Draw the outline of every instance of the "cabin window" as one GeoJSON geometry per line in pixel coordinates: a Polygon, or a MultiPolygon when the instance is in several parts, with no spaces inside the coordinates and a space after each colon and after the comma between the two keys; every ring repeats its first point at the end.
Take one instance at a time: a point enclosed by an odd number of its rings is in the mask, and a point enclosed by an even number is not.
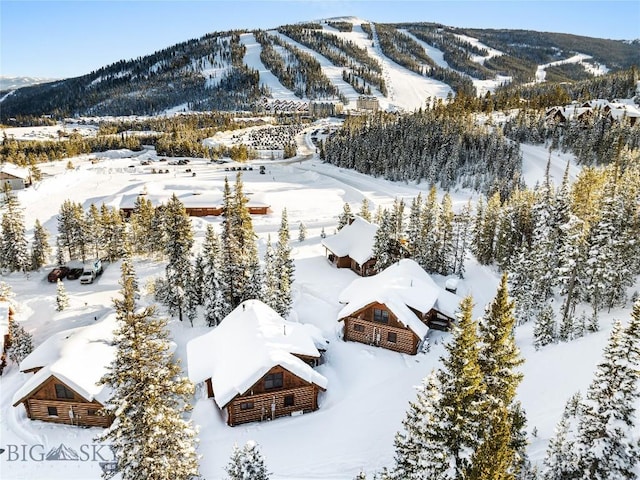
{"type": "Polygon", "coordinates": [[[364,329],[364,325],[358,324],[354,324],[353,326],[353,330],[359,332],[364,332],[365,328],[364,329]]]}
{"type": "Polygon", "coordinates": [[[373,309],[374,317],[374,321],[382,323],[386,323],[385,324],[389,322],[389,312],[385,310],[376,308],[373,309]]]}
{"type": "Polygon", "coordinates": [[[278,388],[283,388],[283,373],[274,373],[266,375],[264,382],[264,386],[265,390],[268,390],[278,388]]]}
{"type": "Polygon", "coordinates": [[[97,416],[98,414],[98,410],[94,409],[88,409],[87,411],[87,415],[90,416],[97,416]]]}
{"type": "Polygon", "coordinates": [[[397,334],[392,332],[388,332],[387,337],[387,341],[390,343],[397,343],[397,334]]]}
{"type": "Polygon", "coordinates": [[[243,410],[250,410],[254,408],[254,402],[241,402],[240,405],[240,409],[243,410]]]}
{"type": "Polygon", "coordinates": [[[60,399],[72,399],[74,398],[74,394],[72,390],[68,389],[65,385],[59,384],[55,384],[56,397],[60,399]]]}
{"type": "Polygon", "coordinates": [[[47,407],[49,417],[50,416],[58,416],[58,414],[57,407],[47,407]]]}
{"type": "Polygon", "coordinates": [[[286,395],[284,398],[284,406],[287,407],[294,406],[294,395],[286,395]]]}

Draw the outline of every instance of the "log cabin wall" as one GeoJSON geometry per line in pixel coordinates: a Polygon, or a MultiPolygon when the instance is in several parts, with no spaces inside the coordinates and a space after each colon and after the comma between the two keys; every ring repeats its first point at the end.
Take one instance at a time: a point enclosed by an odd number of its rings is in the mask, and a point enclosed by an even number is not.
{"type": "Polygon", "coordinates": [[[238,396],[227,406],[228,424],[232,426],[244,423],[267,420],[290,415],[294,412],[307,413],[318,409],[317,398],[319,388],[311,383],[304,386],[253,395],[238,396]]]}
{"type": "Polygon", "coordinates": [[[70,425],[108,427],[113,421],[113,417],[98,414],[98,412],[103,406],[97,402],[83,402],[52,400],[46,400],[31,398],[27,398],[24,403],[27,413],[30,419],[70,425]],[[71,408],[73,411],[73,418],[70,418],[69,413],[71,408]],[[55,409],[55,415],[50,414],[52,408],[55,409]]]}
{"type": "Polygon", "coordinates": [[[391,350],[412,355],[416,355],[419,339],[416,334],[408,328],[388,325],[377,322],[369,321],[361,318],[347,317],[343,319],[344,321],[344,332],[343,336],[345,341],[353,341],[377,346],[391,350]]]}
{"type": "Polygon", "coordinates": [[[63,382],[52,376],[26,398],[23,403],[30,419],[59,423],[78,425],[108,427],[114,419],[108,416],[98,415],[97,411],[104,407],[98,401],[89,402],[63,382]],[[70,398],[58,398],[56,391],[56,384],[63,385],[69,394],[70,398]],[[73,421],[69,416],[69,409],[73,409],[73,421]],[[51,409],[55,409],[55,415],[51,409]]]}

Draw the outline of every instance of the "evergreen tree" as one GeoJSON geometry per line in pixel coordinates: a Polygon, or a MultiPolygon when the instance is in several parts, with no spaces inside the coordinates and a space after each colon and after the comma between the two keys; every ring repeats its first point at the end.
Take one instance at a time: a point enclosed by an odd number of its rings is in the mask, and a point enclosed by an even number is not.
{"type": "Polygon", "coordinates": [[[2,236],[0,243],[0,268],[7,270],[11,272],[17,271],[26,272],[30,266],[24,222],[23,210],[17,198],[13,193],[9,184],[5,183],[2,193],[3,195],[4,211],[1,222],[2,236]]]}
{"type": "Polygon", "coordinates": [[[461,278],[464,278],[465,266],[465,260],[469,246],[471,223],[471,203],[469,200],[462,211],[454,217],[454,257],[453,272],[461,278]]]}
{"type": "Polygon", "coordinates": [[[186,294],[188,284],[192,277],[192,268],[190,259],[193,242],[193,232],[190,218],[186,212],[184,206],[174,193],[167,203],[164,218],[164,223],[166,239],[165,252],[168,258],[168,263],[166,267],[166,280],[168,286],[164,300],[172,314],[178,313],[181,322],[183,319],[183,310],[186,306],[187,301],[186,294]]]}
{"type": "MultiPolygon", "coordinates": [[[[104,249],[105,243],[103,223],[105,219],[95,204],[91,203],[88,211],[85,216],[85,220],[88,249],[94,258],[100,258],[102,249],[104,249]]],[[[102,203],[102,209],[106,211],[106,206],[102,203]]]]}
{"type": "Polygon", "coordinates": [[[264,459],[256,443],[252,441],[248,441],[240,450],[235,444],[230,461],[225,470],[228,476],[229,480],[268,480],[269,476],[265,464],[264,459]]]}
{"type": "Polygon", "coordinates": [[[126,233],[126,227],[122,215],[119,210],[112,207],[108,207],[103,204],[101,208],[100,217],[101,235],[103,246],[107,257],[111,262],[122,257],[125,253],[126,233]]]}
{"type": "Polygon", "coordinates": [[[147,479],[152,480],[188,480],[198,476],[198,465],[195,447],[195,427],[182,417],[189,408],[188,399],[194,394],[194,386],[189,380],[181,376],[181,368],[172,355],[165,320],[155,317],[155,307],[149,306],[141,309],[136,305],[137,283],[134,270],[129,258],[125,256],[121,268],[121,297],[113,300],[119,325],[115,335],[116,356],[100,383],[110,386],[112,393],[104,408],[106,414],[115,416],[112,425],[97,437],[98,441],[109,442],[114,452],[119,473],[123,480],[147,479]]]}
{"type": "Polygon", "coordinates": [[[65,289],[62,281],[59,278],[57,281],[56,305],[56,311],[62,311],[69,306],[70,303],[68,295],[65,289]]]}
{"type": "Polygon", "coordinates": [[[511,445],[511,420],[509,412],[505,406],[500,406],[497,410],[492,412],[491,416],[492,420],[488,430],[485,434],[482,442],[472,456],[468,473],[464,476],[465,480],[514,480],[513,466],[515,453],[511,445]]]}
{"type": "Polygon", "coordinates": [[[275,310],[278,306],[279,301],[278,298],[279,293],[278,288],[277,267],[275,255],[272,244],[270,235],[268,235],[264,260],[264,285],[262,297],[263,302],[265,303],[275,310]]]}
{"type": "Polygon", "coordinates": [[[341,214],[338,219],[338,230],[342,229],[346,225],[350,224],[353,219],[355,218],[351,210],[349,203],[344,202],[343,206],[343,210],[341,214]]]}
{"type": "Polygon", "coordinates": [[[499,193],[496,192],[488,201],[485,207],[478,206],[476,220],[476,224],[474,230],[474,252],[479,262],[484,265],[492,263],[495,259],[496,238],[500,212],[501,201],[499,193]]]}
{"type": "Polygon", "coordinates": [[[281,224],[278,234],[278,240],[274,255],[275,271],[277,282],[278,297],[277,304],[278,308],[273,308],[283,317],[287,315],[291,310],[293,301],[291,288],[293,283],[295,266],[291,256],[290,237],[286,207],[282,212],[281,224]]]}
{"type": "Polygon", "coordinates": [[[419,236],[420,241],[418,241],[415,256],[416,262],[422,266],[428,272],[433,273],[437,271],[438,238],[440,237],[438,230],[440,211],[440,207],[437,201],[437,191],[434,185],[432,186],[423,208],[420,222],[421,224],[419,236]]]}
{"type": "Polygon", "coordinates": [[[48,263],[48,259],[51,252],[51,248],[49,244],[49,233],[40,223],[37,218],[34,225],[33,239],[31,253],[31,270],[38,270],[43,266],[48,263]]]}
{"type": "MultiPolygon", "coordinates": [[[[508,299],[507,275],[503,274],[496,296],[488,306],[479,327],[480,337],[478,360],[486,389],[486,401],[490,412],[507,412],[509,419],[494,418],[491,414],[485,416],[484,441],[488,441],[487,435],[501,435],[504,427],[510,428],[514,424],[520,424],[521,429],[524,429],[524,414],[515,402],[517,388],[523,376],[517,369],[524,362],[516,345],[514,335],[515,328],[514,303],[508,299]],[[520,422],[514,419],[515,414],[520,417],[520,422]]],[[[526,436],[520,431],[510,431],[508,472],[513,473],[519,471],[526,458],[526,442],[522,442],[526,436]]],[[[501,446],[490,442],[486,447],[489,452],[501,446]]],[[[482,465],[485,460],[478,460],[482,465]]],[[[491,442],[498,441],[492,438],[491,442]]]]}
{"type": "Polygon", "coordinates": [[[534,327],[534,345],[536,350],[542,347],[555,342],[556,336],[556,324],[553,309],[548,303],[542,309],[536,319],[534,327]]]}
{"type": "Polygon", "coordinates": [[[151,241],[153,237],[152,227],[154,215],[154,208],[151,202],[143,195],[139,195],[136,199],[134,205],[134,210],[129,219],[131,240],[130,244],[133,246],[135,253],[143,255],[150,255],[154,250],[151,241]]]}
{"type": "Polygon", "coordinates": [[[358,213],[359,216],[365,220],[369,222],[373,221],[372,220],[372,217],[371,212],[369,208],[369,203],[368,198],[364,197],[362,202],[361,207],[358,213]]]}
{"type": "Polygon", "coordinates": [[[232,194],[226,177],[224,189],[224,212],[225,217],[222,223],[221,246],[221,269],[223,276],[221,283],[225,300],[233,309],[245,300],[259,298],[262,287],[262,281],[255,234],[251,218],[246,204],[247,200],[243,192],[243,186],[240,173],[236,176],[235,190],[232,194]]]}
{"type": "Polygon", "coordinates": [[[434,371],[430,376],[426,377],[419,388],[416,400],[411,402],[403,423],[403,431],[397,433],[394,440],[395,450],[395,464],[391,477],[398,480],[420,480],[428,478],[442,479],[449,468],[449,459],[442,445],[443,437],[446,433],[442,431],[442,414],[439,407],[441,399],[438,382],[434,371]]]}
{"type": "MultiPolygon", "coordinates": [[[[640,395],[638,391],[638,381],[640,377],[640,365],[638,358],[637,335],[633,338],[626,338],[627,332],[622,330],[620,322],[616,320],[603,355],[603,361],[599,365],[581,408],[576,442],[577,464],[581,480],[636,479],[635,468],[640,462],[640,446],[633,434],[635,423],[635,413],[640,395]],[[628,346],[635,346],[635,351],[627,351],[628,346]]],[[[636,316],[640,309],[636,308],[633,312],[636,316]]],[[[635,329],[637,333],[637,319],[635,329]]]]}
{"type": "Polygon", "coordinates": [[[405,235],[409,252],[415,260],[419,249],[419,244],[421,240],[420,234],[421,228],[422,198],[421,192],[417,197],[414,197],[410,206],[410,210],[407,228],[405,235]]]}
{"type": "Polygon", "coordinates": [[[298,240],[299,242],[303,242],[306,238],[307,232],[305,224],[301,221],[299,224],[299,231],[298,240]]]}
{"type": "Polygon", "coordinates": [[[443,450],[455,466],[455,479],[462,479],[467,468],[469,452],[474,452],[479,443],[484,424],[486,412],[485,392],[486,390],[479,362],[479,343],[476,324],[472,318],[473,300],[466,296],[461,302],[457,328],[454,329],[451,341],[446,346],[448,355],[441,359],[442,367],[437,376],[441,387],[441,398],[439,406],[442,411],[443,419],[441,426],[443,434],[442,440],[443,450]]]}
{"type": "Polygon", "coordinates": [[[376,260],[376,268],[379,272],[383,270],[394,263],[398,259],[394,253],[395,240],[393,236],[394,226],[394,222],[392,216],[389,211],[385,209],[383,212],[382,220],[378,228],[374,237],[373,256],[376,260]]]}
{"type": "Polygon", "coordinates": [[[205,320],[209,326],[216,326],[232,311],[231,306],[227,302],[223,293],[223,289],[220,283],[223,277],[221,270],[221,251],[220,240],[212,225],[208,224],[203,245],[204,280],[203,291],[204,300],[205,320]]]}
{"type": "Polygon", "coordinates": [[[33,342],[32,335],[25,330],[22,326],[18,324],[14,319],[9,322],[9,337],[11,340],[11,344],[7,352],[8,356],[15,364],[19,364],[23,359],[33,351],[33,342]]]}
{"type": "Polygon", "coordinates": [[[436,267],[435,271],[442,275],[450,275],[454,270],[455,259],[454,228],[454,214],[452,208],[451,197],[447,192],[443,197],[438,220],[438,229],[436,267]]]}
{"type": "Polygon", "coordinates": [[[574,480],[578,478],[576,459],[576,454],[574,445],[577,421],[577,412],[581,402],[581,396],[576,393],[567,403],[560,421],[556,427],[554,435],[549,442],[542,472],[542,480],[574,480]]]}

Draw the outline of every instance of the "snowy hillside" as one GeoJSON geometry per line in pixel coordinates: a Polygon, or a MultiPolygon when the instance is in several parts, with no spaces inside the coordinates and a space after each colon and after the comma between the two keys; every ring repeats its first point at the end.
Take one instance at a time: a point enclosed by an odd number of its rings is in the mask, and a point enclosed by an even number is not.
{"type": "MultiPolygon", "coordinates": [[[[325,363],[316,370],[327,379],[327,390],[319,396],[319,410],[308,414],[229,428],[202,386],[197,390],[192,418],[199,428],[201,475],[209,480],[222,480],[233,447],[254,439],[260,446],[273,480],[351,480],[362,470],[370,474],[393,463],[393,439],[421,380],[439,365],[449,333],[430,332],[429,350],[413,357],[362,344],[342,341],[337,315],[343,306],[337,301],[340,294],[357,276],[348,269],[337,270],[327,261],[320,234],[333,235],[344,202],[349,202],[355,212],[366,197],[371,209],[393,205],[395,197],[409,201],[419,193],[426,194],[429,185],[386,181],[321,163],[309,138],[313,130],[330,126],[327,122],[313,124],[298,136],[299,156],[282,162],[268,161],[250,163],[254,170],[242,172],[245,192],[265,198],[273,212],[252,218],[262,259],[268,235],[276,239],[283,208],[287,209],[292,238],[297,238],[297,226],[302,221],[308,230],[306,240],[290,242],[295,263],[294,305],[288,320],[316,326],[328,341],[325,363]],[[258,165],[265,165],[266,174],[260,175],[258,165]]],[[[141,165],[141,157],[129,151],[105,152],[89,162],[89,156],[72,158],[73,170],[65,169],[66,161],[41,164],[47,179],[17,193],[29,229],[37,219],[54,235],[60,206],[67,198],[88,208],[91,203],[118,206],[125,196],[147,190],[166,194],[222,190],[225,177],[232,181],[235,173],[224,170],[235,163],[220,165],[201,159],[191,159],[188,173],[184,166],[161,163],[153,150],[143,153],[150,165],[141,165]],[[161,175],[150,172],[161,164],[169,172],[161,175]]],[[[534,350],[532,323],[517,328],[516,339],[525,359],[524,378],[518,393],[528,417],[528,451],[533,462],[539,465],[568,398],[577,391],[586,391],[615,318],[628,322],[630,309],[613,309],[601,316],[601,331],[576,340],[534,350]]],[[[33,458],[17,461],[17,454],[1,453],[3,480],[99,478],[101,458],[70,461],[37,461],[37,452],[73,459],[73,454],[92,444],[100,429],[57,425],[27,419],[23,406],[12,407],[13,395],[32,375],[19,372],[16,365],[9,363],[1,379],[0,405],[2,449],[35,446],[33,458]]],[[[36,347],[53,334],[74,327],[90,325],[112,313],[112,300],[120,289],[120,263],[107,264],[103,275],[92,285],[81,285],[77,280],[64,281],[72,305],[61,313],[55,310],[56,286],[45,279],[50,268],[24,275],[17,273],[2,276],[16,295],[17,321],[33,335],[36,347]]],[[[500,273],[468,257],[465,278],[459,282],[457,295],[473,295],[475,316],[482,315],[484,307],[494,297],[500,273]]],[[[403,89],[402,82],[411,75],[378,54],[390,79],[396,106],[407,108],[419,98],[420,88],[431,88],[425,79],[403,89]]],[[[186,371],[186,342],[210,330],[199,318],[193,327],[172,317],[169,324],[177,355],[186,371]]],[[[542,181],[549,152],[542,146],[522,145],[524,178],[529,185],[542,181]]],[[[137,258],[135,264],[144,303],[154,302],[145,289],[150,280],[164,274],[164,262],[137,258]]],[[[208,224],[220,229],[221,217],[192,218],[197,248],[201,245],[208,224]]],[[[557,183],[571,155],[551,155],[551,173],[557,183]]],[[[240,39],[247,46],[247,61],[260,70],[259,54],[251,34],[240,39]]],[[[450,191],[456,211],[476,194],[469,191],[450,191]]],[[[292,94],[265,73],[264,83],[283,99],[292,94]]],[[[446,278],[434,276],[435,282],[443,288],[446,278]]],[[[577,175],[578,167],[571,163],[570,175],[577,175]]],[[[357,29],[349,35],[358,39],[362,36],[357,29]]],[[[328,74],[334,67],[322,65],[328,74]]]]}

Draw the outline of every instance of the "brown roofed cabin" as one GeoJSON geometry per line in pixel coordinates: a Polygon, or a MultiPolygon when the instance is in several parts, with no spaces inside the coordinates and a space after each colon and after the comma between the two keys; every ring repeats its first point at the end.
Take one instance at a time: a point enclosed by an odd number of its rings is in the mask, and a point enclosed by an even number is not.
{"type": "Polygon", "coordinates": [[[254,421],[272,420],[279,417],[296,415],[318,410],[318,393],[326,390],[327,380],[312,367],[320,363],[321,355],[314,341],[321,341],[321,337],[313,326],[286,321],[272,309],[258,300],[249,300],[244,302],[226,317],[219,326],[206,334],[191,340],[187,345],[188,370],[190,379],[196,383],[205,382],[208,397],[213,397],[216,404],[226,415],[226,422],[231,426],[254,421]]]}
{"type": "Polygon", "coordinates": [[[369,222],[358,216],[356,216],[354,220],[349,224],[340,229],[335,235],[324,238],[321,243],[325,248],[328,260],[338,268],[349,268],[360,276],[368,276],[376,274],[375,265],[376,260],[373,257],[373,246],[378,226],[369,222]]]}
{"type": "Polygon", "coordinates": [[[354,341],[372,345],[412,355],[417,353],[430,328],[445,330],[453,324],[459,300],[457,296],[437,286],[426,272],[414,260],[402,259],[375,276],[355,280],[339,295],[339,302],[347,304],[338,314],[338,320],[344,322],[343,337],[345,341],[354,341]]]}
{"type": "Polygon", "coordinates": [[[100,413],[110,395],[110,388],[96,384],[105,373],[115,354],[115,348],[112,344],[113,332],[116,327],[116,315],[111,315],[105,319],[89,326],[60,332],[48,338],[21,362],[20,367],[21,372],[34,373],[14,395],[13,406],[24,405],[28,419],[72,425],[94,427],[108,427],[113,421],[113,417],[100,413]]]}

